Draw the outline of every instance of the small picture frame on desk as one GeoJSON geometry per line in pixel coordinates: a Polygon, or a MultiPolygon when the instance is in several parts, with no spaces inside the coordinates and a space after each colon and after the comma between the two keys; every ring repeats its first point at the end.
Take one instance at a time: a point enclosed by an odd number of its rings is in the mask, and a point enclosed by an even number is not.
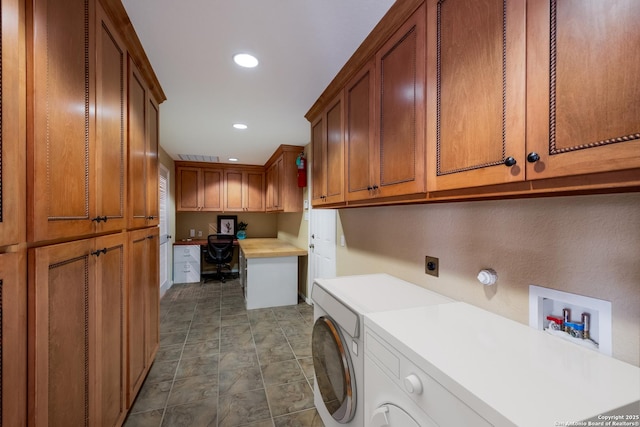
{"type": "Polygon", "coordinates": [[[217,228],[218,234],[226,234],[235,235],[237,231],[237,216],[221,215],[217,215],[217,228]]]}

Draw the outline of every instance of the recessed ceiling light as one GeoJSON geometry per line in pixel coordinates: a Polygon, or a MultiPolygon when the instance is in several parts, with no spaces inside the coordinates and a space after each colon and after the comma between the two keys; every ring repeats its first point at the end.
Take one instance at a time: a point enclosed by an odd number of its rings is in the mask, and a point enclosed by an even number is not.
{"type": "Polygon", "coordinates": [[[240,66],[248,68],[252,68],[257,66],[258,62],[257,58],[252,55],[244,53],[240,53],[233,56],[234,61],[240,66]]]}
{"type": "Polygon", "coordinates": [[[236,129],[238,129],[243,130],[248,128],[249,127],[245,124],[241,123],[236,123],[232,126],[236,129]]]}
{"type": "Polygon", "coordinates": [[[237,158],[232,158],[234,157],[227,159],[232,162],[238,162],[239,159],[237,158]]]}

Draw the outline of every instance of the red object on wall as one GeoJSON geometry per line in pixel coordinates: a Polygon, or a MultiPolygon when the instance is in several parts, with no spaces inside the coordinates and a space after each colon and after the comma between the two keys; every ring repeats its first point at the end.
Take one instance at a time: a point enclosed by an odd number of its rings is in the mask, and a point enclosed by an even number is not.
{"type": "Polygon", "coordinates": [[[301,153],[296,160],[297,168],[297,181],[298,187],[307,187],[307,164],[305,156],[304,158],[304,153],[301,153]]]}

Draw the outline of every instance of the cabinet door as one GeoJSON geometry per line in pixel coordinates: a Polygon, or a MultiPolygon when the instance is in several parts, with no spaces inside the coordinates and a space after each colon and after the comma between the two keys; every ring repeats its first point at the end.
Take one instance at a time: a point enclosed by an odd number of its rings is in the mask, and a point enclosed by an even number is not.
{"type": "Polygon", "coordinates": [[[122,41],[100,5],[98,4],[97,10],[96,47],[97,54],[96,79],[96,203],[97,231],[121,230],[126,228],[126,194],[127,190],[126,177],[127,158],[126,141],[126,84],[127,80],[126,65],[126,51],[122,41]]]}
{"type": "Polygon", "coordinates": [[[200,210],[199,190],[200,186],[199,182],[201,173],[201,169],[193,167],[178,167],[176,171],[177,178],[176,183],[177,211],[196,211],[200,210]]]}
{"type": "Polygon", "coordinates": [[[159,159],[158,155],[159,145],[159,106],[150,97],[147,101],[148,123],[145,155],[146,165],[147,199],[147,206],[146,208],[147,216],[146,226],[157,226],[159,223],[159,184],[158,167],[159,159]]]}
{"type": "Polygon", "coordinates": [[[26,275],[27,271],[24,251],[17,253],[0,254],[0,384],[1,388],[0,417],[0,425],[22,427],[26,426],[27,384],[27,371],[26,367],[27,359],[27,318],[26,275]]]}
{"type": "Polygon", "coordinates": [[[428,71],[427,75],[429,160],[428,187],[430,191],[495,184],[524,179],[525,92],[525,0],[460,0],[456,2],[428,0],[428,71]],[[511,167],[504,166],[506,157],[512,157],[517,163],[511,167]]]}
{"type": "Polygon", "coordinates": [[[224,171],[224,211],[251,211],[264,212],[264,175],[262,171],[234,170],[230,169],[224,171]]]}
{"type": "Polygon", "coordinates": [[[66,236],[77,236],[93,232],[92,218],[96,218],[91,192],[95,178],[93,162],[94,134],[93,123],[94,107],[94,69],[93,65],[94,52],[90,18],[93,14],[93,2],[84,0],[55,1],[49,0],[36,0],[27,3],[33,18],[32,26],[33,40],[31,59],[31,77],[28,83],[28,103],[32,107],[30,118],[33,126],[29,128],[27,144],[31,163],[29,178],[33,183],[29,193],[28,216],[31,221],[28,240],[37,241],[66,236]]]}
{"type": "Polygon", "coordinates": [[[150,227],[129,232],[129,258],[137,261],[130,264],[128,273],[127,312],[128,346],[127,359],[128,364],[127,393],[127,406],[131,405],[142,384],[159,346],[159,229],[155,227],[150,227]]]}
{"type": "Polygon", "coordinates": [[[640,45],[640,2],[633,0],[613,0],[605,2],[572,0],[564,1],[534,0],[527,3],[527,153],[534,152],[540,156],[538,161],[527,164],[527,179],[532,179],[636,168],[640,167],[640,57],[637,50],[640,45]]]}
{"type": "Polygon", "coordinates": [[[201,192],[201,210],[206,211],[214,211],[218,212],[223,210],[223,173],[221,169],[211,169],[205,168],[201,170],[202,177],[201,192]]]}
{"type": "Polygon", "coordinates": [[[425,8],[423,4],[382,47],[376,54],[376,81],[379,122],[376,126],[376,145],[374,153],[374,164],[377,168],[374,187],[376,197],[406,195],[426,192],[425,123],[425,49],[426,23],[425,8]]]}
{"type": "Polygon", "coordinates": [[[97,409],[101,426],[117,426],[121,424],[126,414],[126,372],[124,340],[126,336],[125,331],[125,314],[126,270],[127,260],[126,251],[127,233],[119,233],[97,238],[94,251],[100,251],[100,255],[96,257],[96,334],[96,382],[98,386],[96,391],[97,409]]]}
{"type": "Polygon", "coordinates": [[[159,273],[159,228],[153,227],[147,230],[147,244],[144,264],[147,269],[146,276],[147,276],[145,301],[146,305],[146,317],[145,321],[146,325],[146,341],[145,343],[146,349],[145,353],[149,367],[154,359],[159,347],[159,302],[160,296],[159,273]]]}
{"type": "Polygon", "coordinates": [[[325,141],[326,137],[325,123],[324,116],[322,115],[311,122],[311,134],[312,156],[311,162],[312,180],[312,202],[314,206],[323,204],[326,191],[326,145],[325,141]]]}
{"type": "Polygon", "coordinates": [[[131,405],[144,380],[148,367],[148,361],[146,355],[146,311],[147,276],[148,270],[142,261],[146,259],[148,230],[141,229],[129,232],[129,248],[130,258],[137,261],[130,264],[127,297],[127,361],[128,365],[127,370],[128,375],[127,382],[127,407],[131,405]]]}
{"type": "Polygon", "coordinates": [[[374,64],[371,60],[345,87],[345,170],[346,192],[345,196],[347,200],[356,200],[367,199],[371,197],[374,180],[373,161],[375,124],[374,103],[375,98],[374,83],[374,64]]]}
{"type": "Polygon", "coordinates": [[[95,282],[94,265],[96,256],[92,254],[92,239],[35,248],[29,251],[29,329],[30,365],[29,387],[34,393],[29,403],[30,425],[71,426],[94,425],[95,403],[93,397],[96,391],[94,354],[95,336],[92,326],[95,322],[95,312],[93,304],[95,297],[95,282]]]}
{"type": "Polygon", "coordinates": [[[247,184],[245,210],[251,212],[265,212],[264,179],[264,173],[256,171],[257,172],[247,172],[247,176],[246,180],[247,184]]]}
{"type": "Polygon", "coordinates": [[[267,196],[268,200],[267,211],[276,211],[281,210],[282,206],[281,200],[282,192],[282,187],[281,183],[282,177],[282,157],[281,157],[273,163],[269,168],[267,172],[267,196]]]}
{"type": "Polygon", "coordinates": [[[344,201],[344,153],[343,118],[343,99],[341,93],[329,105],[320,118],[312,124],[312,144],[313,156],[312,160],[313,186],[313,204],[321,204],[338,203],[344,201]]]}
{"type": "Polygon", "coordinates": [[[25,73],[23,68],[16,65],[25,63],[24,34],[20,29],[24,27],[24,14],[20,9],[23,2],[16,0],[2,0],[0,16],[2,20],[0,27],[0,60],[2,64],[0,71],[0,140],[0,247],[25,241],[25,196],[26,192],[25,179],[25,96],[25,73]]]}
{"type": "Polygon", "coordinates": [[[235,170],[224,170],[224,211],[243,211],[243,172],[235,170]]]}
{"type": "Polygon", "coordinates": [[[344,153],[343,98],[341,93],[329,107],[326,113],[326,186],[325,203],[335,203],[344,201],[344,153]]]}
{"type": "Polygon", "coordinates": [[[133,61],[129,57],[128,104],[128,137],[129,201],[129,228],[135,228],[144,227],[147,223],[147,196],[149,191],[147,177],[148,162],[146,157],[147,145],[146,133],[147,127],[147,90],[143,80],[133,61]]]}

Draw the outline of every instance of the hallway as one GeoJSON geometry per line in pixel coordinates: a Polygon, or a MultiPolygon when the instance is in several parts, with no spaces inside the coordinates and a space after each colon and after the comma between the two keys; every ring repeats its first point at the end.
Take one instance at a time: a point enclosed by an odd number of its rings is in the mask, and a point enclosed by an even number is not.
{"type": "Polygon", "coordinates": [[[311,331],[313,323],[313,308],[304,302],[297,305],[247,311],[238,279],[224,283],[216,282],[172,285],[160,302],[160,350],[125,423],[124,427],[233,426],[275,427],[292,426],[324,426],[313,404],[313,366],[311,354],[311,331]]]}

